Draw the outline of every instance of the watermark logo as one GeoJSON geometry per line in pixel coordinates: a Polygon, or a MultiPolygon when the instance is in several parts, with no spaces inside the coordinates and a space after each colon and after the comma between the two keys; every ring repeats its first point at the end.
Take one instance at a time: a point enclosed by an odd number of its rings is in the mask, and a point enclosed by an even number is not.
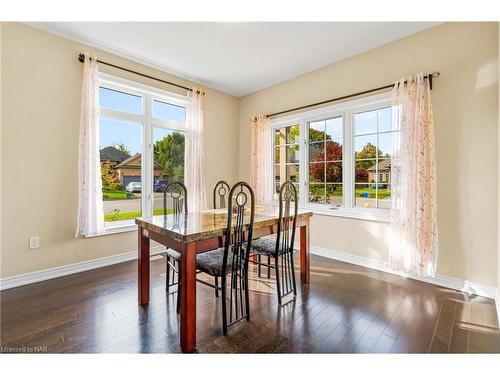
{"type": "Polygon", "coordinates": [[[22,346],[0,346],[0,353],[47,353],[49,348],[45,345],[41,345],[31,346],[20,345],[22,346]]]}

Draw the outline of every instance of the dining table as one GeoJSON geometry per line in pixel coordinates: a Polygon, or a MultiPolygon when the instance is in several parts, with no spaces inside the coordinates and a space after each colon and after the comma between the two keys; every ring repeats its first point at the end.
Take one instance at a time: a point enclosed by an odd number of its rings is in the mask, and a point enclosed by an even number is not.
{"type": "MultiPolygon", "coordinates": [[[[224,247],[224,235],[226,231],[228,210],[224,209],[214,209],[201,211],[136,218],[135,221],[138,227],[138,301],[140,305],[148,304],[150,300],[150,239],[180,253],[181,257],[179,270],[180,302],[180,348],[184,353],[196,352],[196,254],[224,247]]],[[[296,224],[299,236],[300,258],[300,278],[302,284],[310,282],[310,219],[313,212],[299,208],[296,224]]],[[[253,239],[276,233],[279,219],[279,211],[277,206],[255,206],[253,233],[253,239]]]]}

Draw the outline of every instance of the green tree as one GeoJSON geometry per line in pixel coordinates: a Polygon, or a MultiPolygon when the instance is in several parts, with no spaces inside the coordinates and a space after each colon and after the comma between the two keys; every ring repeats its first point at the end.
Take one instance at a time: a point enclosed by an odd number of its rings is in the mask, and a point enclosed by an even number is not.
{"type": "Polygon", "coordinates": [[[120,142],[113,143],[113,147],[125,153],[129,156],[131,156],[130,150],[128,148],[123,142],[119,141],[120,142]]]}
{"type": "MultiPolygon", "coordinates": [[[[313,129],[312,127],[310,128],[309,129],[309,141],[312,142],[323,141],[325,138],[325,133],[324,131],[313,129]]],[[[331,140],[331,136],[327,134],[326,133],[326,138],[327,140],[331,140]]]]}
{"type": "Polygon", "coordinates": [[[109,161],[105,161],[101,163],[101,170],[102,186],[103,190],[114,190],[119,188],[120,186],[120,182],[116,173],[113,169],[109,161]]]}
{"type": "Polygon", "coordinates": [[[356,168],[361,168],[366,169],[376,164],[375,158],[379,158],[383,156],[382,152],[379,150],[377,150],[377,147],[369,142],[363,148],[363,149],[355,154],[356,160],[359,160],[356,163],[356,168]],[[371,160],[360,160],[361,159],[373,159],[371,160]]]}
{"type": "Polygon", "coordinates": [[[157,141],[154,146],[154,161],[160,165],[163,170],[164,176],[170,180],[183,181],[184,175],[184,152],[185,138],[183,134],[178,132],[173,132],[173,133],[157,141]]]}

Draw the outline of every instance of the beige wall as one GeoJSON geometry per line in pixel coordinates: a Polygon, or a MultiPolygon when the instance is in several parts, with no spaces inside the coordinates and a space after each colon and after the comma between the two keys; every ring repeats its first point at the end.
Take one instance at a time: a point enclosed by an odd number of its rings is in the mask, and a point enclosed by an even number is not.
{"type": "MultiPolygon", "coordinates": [[[[496,286],[497,273],[497,137],[498,96],[497,87],[498,35],[496,23],[446,23],[391,43],[242,98],[240,103],[239,172],[242,179],[250,179],[250,117],[258,113],[269,113],[381,86],[413,73],[437,71],[442,72],[432,92],[436,130],[438,193],[438,220],[440,235],[438,274],[496,286]]],[[[312,245],[337,250],[384,261],[388,260],[389,225],[384,223],[316,215],[311,230],[312,245]]]]}
{"type": "MultiPolygon", "coordinates": [[[[498,166],[498,194],[497,223],[497,301],[496,299],[498,320],[500,323],[500,83],[499,81],[498,90],[498,121],[497,134],[498,156],[497,160],[498,166]]],[[[500,22],[497,23],[498,33],[498,38],[497,43],[499,63],[498,66],[498,73],[500,78],[500,22]]]]}
{"type": "MultiPolygon", "coordinates": [[[[77,176],[78,138],[82,66],[77,60],[78,53],[86,50],[92,52],[91,48],[18,23],[4,23],[1,31],[2,49],[1,73],[2,109],[1,165],[3,176],[1,198],[3,204],[1,213],[2,227],[1,278],[130,251],[136,249],[136,232],[86,239],[73,239],[76,222],[78,180],[77,176]],[[34,235],[40,236],[40,249],[28,250],[28,237],[34,235]]],[[[213,90],[207,89],[206,102],[206,174],[208,191],[221,177],[233,182],[237,179],[238,160],[227,155],[237,155],[238,121],[239,99],[213,90]]],[[[134,69],[188,86],[192,83],[106,53],[102,51],[96,51],[99,58],[128,68],[134,69]]],[[[143,82],[173,91],[172,87],[112,69],[103,67],[103,71],[143,82]]]]}

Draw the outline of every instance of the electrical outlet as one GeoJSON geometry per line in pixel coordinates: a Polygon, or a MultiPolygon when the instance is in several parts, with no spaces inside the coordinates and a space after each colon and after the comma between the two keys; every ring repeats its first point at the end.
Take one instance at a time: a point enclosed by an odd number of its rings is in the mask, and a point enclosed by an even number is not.
{"type": "Polygon", "coordinates": [[[39,248],[39,238],[38,236],[34,236],[29,238],[29,248],[31,249],[35,249],[39,248]]]}

